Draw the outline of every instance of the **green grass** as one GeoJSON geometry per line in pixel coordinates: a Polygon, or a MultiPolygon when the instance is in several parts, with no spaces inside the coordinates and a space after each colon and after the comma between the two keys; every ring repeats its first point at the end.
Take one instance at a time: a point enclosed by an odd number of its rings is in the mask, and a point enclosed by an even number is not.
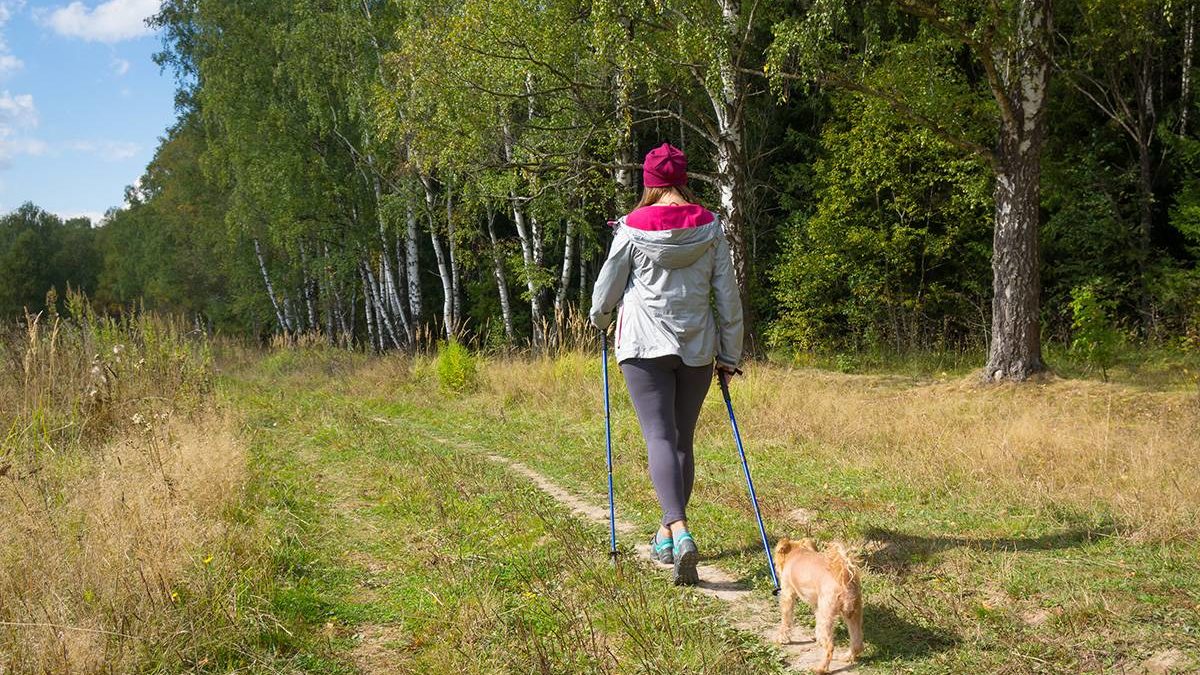
{"type": "Polygon", "coordinates": [[[726,626],[712,600],[679,593],[632,563],[612,569],[603,546],[604,529],[576,520],[563,508],[478,454],[435,442],[418,427],[374,421],[372,408],[336,390],[340,378],[315,380],[274,360],[248,378],[227,378],[223,385],[245,412],[253,462],[251,506],[257,510],[265,534],[268,583],[262,587],[261,609],[277,624],[243,637],[244,644],[202,664],[215,673],[235,668],[325,673],[376,672],[656,672],[679,667],[686,672],[768,673],[780,670],[776,656],[755,639],[726,626]]]}
{"type": "MultiPolygon", "coordinates": [[[[982,369],[987,357],[986,351],[979,349],[960,351],[915,351],[899,353],[885,350],[868,350],[826,353],[775,351],[770,354],[770,360],[777,363],[846,373],[907,376],[917,378],[952,378],[965,377],[982,369]]],[[[1200,350],[1178,348],[1168,345],[1126,342],[1116,352],[1107,373],[1110,381],[1149,390],[1178,389],[1200,391],[1200,350]]],[[[1072,379],[1101,379],[1101,369],[1088,363],[1082,355],[1071,350],[1069,345],[1046,341],[1043,345],[1043,358],[1049,370],[1057,376],[1072,379]]]]}
{"type": "MultiPolygon", "coordinates": [[[[920,485],[897,473],[820,465],[803,446],[764,445],[748,438],[757,487],[772,537],[801,534],[868,542],[866,669],[882,672],[1117,672],[1174,646],[1200,657],[1200,574],[1194,564],[1200,549],[1194,540],[1149,544],[1116,535],[1114,524],[1101,513],[1052,508],[1035,511],[989,498],[965,482],[958,490],[920,485]],[[795,508],[819,515],[808,527],[788,521],[795,508]]],[[[605,500],[603,429],[599,412],[575,417],[546,400],[497,399],[484,393],[473,397],[428,396],[428,385],[419,379],[369,403],[372,410],[457,443],[480,445],[522,461],[600,504],[605,500]]],[[[724,422],[724,409],[715,390],[706,405],[697,450],[697,486],[690,515],[706,557],[768,592],[766,572],[738,461],[724,422]]],[[[619,513],[650,531],[659,514],[646,474],[644,452],[630,405],[618,381],[613,388],[619,513]]]]}
{"type": "MultiPolygon", "coordinates": [[[[480,363],[481,384],[472,393],[445,390],[430,360],[372,359],[323,352],[280,355],[222,380],[221,390],[244,412],[252,460],[251,486],[239,515],[261,534],[260,560],[248,559],[243,631],[224,642],[218,658],[190,661],[196,670],[254,672],[780,672],[774,648],[727,625],[717,602],[671,586],[635,564],[610,567],[604,527],[580,521],[515,475],[481,457],[484,450],[520,460],[598,505],[606,499],[601,406],[583,412],[554,398],[554,386],[524,396],[487,384],[488,361],[480,363]]],[[[887,470],[820,463],[829,451],[808,441],[787,445],[746,438],[770,537],[805,535],[866,543],[867,650],[861,667],[868,673],[1129,672],[1154,655],[1178,648],[1192,664],[1200,663],[1200,546],[1190,538],[1145,543],[1127,536],[1101,509],[1035,508],[994,498],[959,475],[929,486],[887,470]],[[811,518],[805,525],[794,520],[799,509],[811,518]]],[[[699,432],[697,486],[690,515],[705,559],[727,569],[769,597],[766,569],[720,397],[712,390],[699,432]]],[[[633,412],[618,378],[613,387],[618,514],[650,532],[659,517],[633,412]]],[[[598,392],[599,363],[530,363],[529,376],[598,392]]]]}

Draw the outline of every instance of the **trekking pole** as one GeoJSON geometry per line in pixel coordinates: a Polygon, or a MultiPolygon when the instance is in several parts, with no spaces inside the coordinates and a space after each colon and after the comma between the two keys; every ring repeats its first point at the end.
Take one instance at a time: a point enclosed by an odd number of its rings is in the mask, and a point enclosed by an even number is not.
{"type": "Polygon", "coordinates": [[[601,330],[602,364],[604,395],[605,432],[606,452],[608,479],[609,516],[610,524],[610,557],[615,565],[617,558],[614,491],[613,482],[613,473],[611,427],[611,417],[609,399],[608,355],[606,331],[601,330]]]}
{"type": "MultiPolygon", "coordinates": [[[[773,595],[779,595],[780,587],[773,559],[750,472],[739,429],[736,421],[729,391],[726,372],[718,372],[718,378],[729,417],[735,442],[739,453],[744,474],[757,522],[773,585],[773,595]]],[[[739,369],[734,373],[741,373],[739,369]]]]}

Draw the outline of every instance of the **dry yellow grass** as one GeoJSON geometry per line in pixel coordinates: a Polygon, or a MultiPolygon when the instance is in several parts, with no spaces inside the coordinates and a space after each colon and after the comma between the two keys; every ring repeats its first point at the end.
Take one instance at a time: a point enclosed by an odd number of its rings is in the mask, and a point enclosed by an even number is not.
{"type": "Polygon", "coordinates": [[[205,551],[224,537],[222,511],[238,495],[245,477],[245,460],[230,420],[216,415],[137,431],[94,452],[47,461],[36,476],[9,479],[0,494],[0,511],[12,515],[0,520],[0,664],[10,672],[117,672],[133,669],[148,644],[162,643],[182,627],[171,607],[178,601],[177,586],[187,571],[204,563],[205,551]]]}
{"type": "MultiPolygon", "coordinates": [[[[879,470],[904,476],[909,484],[952,491],[961,490],[1029,508],[1066,507],[1111,514],[1124,535],[1156,540],[1197,534],[1200,512],[1200,396],[1195,392],[1142,392],[1123,385],[1052,378],[1020,385],[980,385],[974,377],[958,381],[922,381],[896,377],[852,375],[751,363],[747,376],[734,382],[733,394],[744,435],[758,445],[798,446],[832,464],[879,470]]],[[[498,410],[519,400],[581,419],[598,411],[599,362],[597,357],[570,353],[557,359],[497,359],[484,366],[487,393],[498,410]]],[[[729,435],[724,420],[706,415],[698,432],[701,438],[723,444],[729,435]]],[[[618,369],[613,367],[614,393],[624,397],[618,369]]]]}
{"type": "Polygon", "coordinates": [[[211,366],[205,341],[188,336],[186,327],[167,319],[137,313],[118,320],[95,316],[81,297],[73,296],[71,321],[33,316],[0,336],[0,421],[7,433],[0,435],[0,589],[0,673],[130,672],[170,651],[169,644],[186,644],[188,612],[177,611],[189,572],[206,565],[205,552],[226,544],[224,511],[234,502],[246,478],[246,464],[233,421],[210,402],[211,366]]]}

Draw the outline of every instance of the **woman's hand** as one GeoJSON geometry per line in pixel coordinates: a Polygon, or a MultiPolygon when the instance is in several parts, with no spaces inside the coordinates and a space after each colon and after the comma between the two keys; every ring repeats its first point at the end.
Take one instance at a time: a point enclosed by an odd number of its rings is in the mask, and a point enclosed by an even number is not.
{"type": "Polygon", "coordinates": [[[741,370],[717,362],[714,373],[726,384],[736,375],[743,374],[741,370]]]}

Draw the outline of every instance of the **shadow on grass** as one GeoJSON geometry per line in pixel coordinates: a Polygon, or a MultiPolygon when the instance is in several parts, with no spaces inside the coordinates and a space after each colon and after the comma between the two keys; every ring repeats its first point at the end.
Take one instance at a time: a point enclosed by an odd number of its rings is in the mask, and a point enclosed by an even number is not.
{"type": "Polygon", "coordinates": [[[761,543],[747,545],[739,548],[722,548],[716,552],[711,554],[702,554],[702,559],[711,561],[735,558],[740,558],[757,555],[764,558],[764,570],[765,568],[765,554],[761,543]]]}
{"type": "Polygon", "coordinates": [[[1042,551],[1077,547],[1091,543],[1097,538],[1112,535],[1115,531],[1115,525],[1106,523],[1098,526],[1072,528],[1036,537],[1009,537],[981,538],[947,535],[921,536],[880,528],[872,528],[866,532],[866,538],[883,543],[881,547],[866,556],[866,564],[873,569],[900,575],[904,575],[917,565],[927,561],[933,556],[949,549],[962,548],[988,552],[1042,551]]]}
{"type": "Polygon", "coordinates": [[[922,657],[954,647],[960,639],[953,634],[940,629],[920,625],[902,617],[891,608],[873,605],[868,601],[864,617],[864,634],[865,640],[870,649],[864,661],[871,663],[883,661],[906,660],[922,657]]]}

